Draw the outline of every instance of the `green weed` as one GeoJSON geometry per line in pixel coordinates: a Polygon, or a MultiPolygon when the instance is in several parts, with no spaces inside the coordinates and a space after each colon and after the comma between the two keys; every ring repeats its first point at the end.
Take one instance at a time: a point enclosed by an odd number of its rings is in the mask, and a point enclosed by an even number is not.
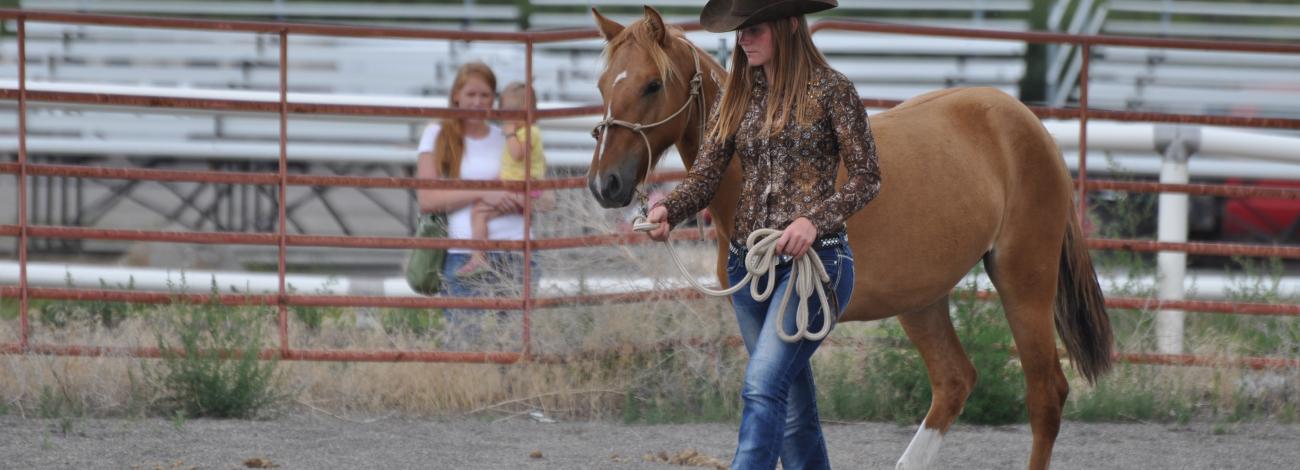
{"type": "Polygon", "coordinates": [[[264,323],[275,316],[274,309],[266,307],[226,307],[217,302],[215,284],[211,301],[200,304],[174,303],[162,309],[164,323],[170,323],[170,331],[157,334],[158,347],[163,351],[161,364],[144,369],[161,387],[162,398],[158,406],[167,414],[181,413],[190,417],[253,418],[273,409],[288,398],[282,391],[282,374],[277,373],[278,357],[258,360],[263,345],[264,323]]]}

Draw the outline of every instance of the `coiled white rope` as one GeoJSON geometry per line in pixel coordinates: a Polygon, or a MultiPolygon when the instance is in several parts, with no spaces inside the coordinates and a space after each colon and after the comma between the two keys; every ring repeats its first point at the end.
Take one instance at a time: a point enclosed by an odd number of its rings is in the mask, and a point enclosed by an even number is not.
{"type": "MultiPolygon", "coordinates": [[[[776,320],[778,337],[789,344],[803,339],[818,341],[824,339],[833,328],[839,312],[832,312],[824,285],[831,279],[811,246],[805,253],[794,259],[789,281],[794,288],[786,290],[781,299],[776,320]],[[787,334],[784,329],[784,316],[792,290],[799,293],[799,302],[795,317],[796,329],[795,334],[787,334]],[[809,300],[814,294],[818,297],[825,320],[820,331],[809,332],[809,300]]],[[[702,285],[690,274],[669,242],[664,242],[673,261],[696,290],[711,296],[728,296],[738,291],[749,283],[752,298],[760,302],[767,300],[775,290],[776,277],[775,272],[779,259],[776,253],[776,244],[783,231],[767,228],[754,230],[746,239],[747,254],[745,258],[746,276],[728,289],[713,289],[702,285]],[[767,274],[767,287],[761,291],[756,279],[763,274],[767,274]]],[[[633,221],[633,231],[648,232],[658,227],[658,224],[648,223],[644,216],[637,216],[633,221]]]]}

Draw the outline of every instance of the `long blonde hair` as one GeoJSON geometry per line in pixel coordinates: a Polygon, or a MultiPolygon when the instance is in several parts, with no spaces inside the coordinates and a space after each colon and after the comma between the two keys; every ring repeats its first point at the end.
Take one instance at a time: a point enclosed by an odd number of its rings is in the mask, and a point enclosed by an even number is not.
{"type": "MultiPolygon", "coordinates": [[[[464,119],[449,118],[440,121],[440,130],[433,146],[433,156],[435,165],[439,172],[439,176],[443,178],[459,178],[461,165],[464,156],[465,144],[464,119]]],[[[449,100],[451,108],[458,108],[459,104],[455,102],[455,98],[471,77],[477,77],[485,81],[495,94],[496,86],[496,78],[490,67],[481,62],[467,62],[460,67],[454,79],[449,100]]]]}
{"type": "MultiPolygon", "coordinates": [[[[786,17],[769,23],[772,46],[772,76],[766,77],[768,85],[768,95],[761,134],[770,136],[778,132],[793,120],[804,126],[809,125],[813,116],[815,103],[808,97],[807,88],[815,68],[829,68],[829,64],[813,43],[806,17],[798,15],[794,27],[786,17]]],[[[710,131],[712,137],[723,139],[736,135],[754,89],[755,67],[750,67],[744,52],[738,44],[732,53],[731,70],[720,105],[719,118],[710,131]]]]}

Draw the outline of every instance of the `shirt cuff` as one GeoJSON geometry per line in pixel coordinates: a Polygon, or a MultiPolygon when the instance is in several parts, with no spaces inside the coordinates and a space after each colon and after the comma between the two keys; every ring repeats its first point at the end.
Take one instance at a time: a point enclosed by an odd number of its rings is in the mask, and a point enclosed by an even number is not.
{"type": "Polygon", "coordinates": [[[807,218],[814,226],[817,230],[817,236],[820,237],[832,233],[832,230],[842,222],[839,218],[834,216],[824,209],[818,208],[807,214],[801,216],[807,218]]]}
{"type": "Polygon", "coordinates": [[[684,220],[688,214],[684,214],[680,204],[670,198],[665,198],[658,202],[652,207],[663,206],[667,211],[667,222],[670,227],[674,227],[684,220]]]}

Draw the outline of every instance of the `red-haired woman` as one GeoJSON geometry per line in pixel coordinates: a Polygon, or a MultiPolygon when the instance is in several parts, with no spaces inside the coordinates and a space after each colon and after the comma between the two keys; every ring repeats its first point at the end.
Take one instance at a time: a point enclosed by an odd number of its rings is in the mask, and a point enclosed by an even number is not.
{"type": "MultiPolygon", "coordinates": [[[[506,136],[498,125],[482,119],[445,119],[427,126],[418,148],[417,177],[422,178],[443,178],[473,180],[497,180],[500,172],[501,156],[506,147],[506,136]]],[[[472,239],[471,214],[473,203],[481,202],[495,207],[501,215],[488,223],[488,240],[523,240],[525,231],[523,214],[525,194],[501,190],[419,189],[417,197],[421,213],[446,213],[448,217],[448,237],[454,239],[472,239]]],[[[443,272],[443,293],[457,297],[490,296],[515,296],[523,284],[523,254],[516,252],[489,251],[488,256],[491,268],[471,278],[457,276],[457,272],[469,259],[471,250],[455,248],[448,250],[443,272]]],[[[496,76],[488,66],[479,62],[469,62],[460,67],[452,85],[449,107],[476,110],[490,110],[496,101],[496,76]]],[[[472,311],[450,309],[445,311],[451,345],[472,347],[480,333],[481,316],[472,311]]],[[[547,192],[538,203],[539,209],[554,206],[554,195],[547,192]]]]}

